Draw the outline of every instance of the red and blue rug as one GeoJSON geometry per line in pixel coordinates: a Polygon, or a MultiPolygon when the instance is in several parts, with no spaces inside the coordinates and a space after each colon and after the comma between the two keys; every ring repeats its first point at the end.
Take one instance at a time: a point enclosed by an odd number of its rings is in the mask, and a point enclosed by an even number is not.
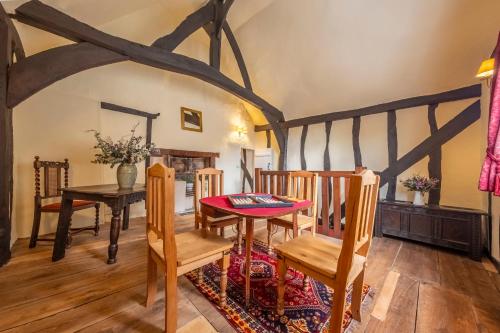
{"type": "MultiPolygon", "coordinates": [[[[211,264],[204,267],[204,282],[200,285],[196,284],[197,274],[193,272],[186,274],[188,278],[212,303],[218,310],[238,332],[252,333],[279,332],[307,333],[312,332],[327,332],[329,324],[333,290],[321,283],[311,278],[309,288],[304,293],[303,288],[303,273],[289,268],[286,278],[285,299],[285,312],[283,316],[276,314],[277,290],[277,260],[275,255],[268,255],[266,247],[258,242],[254,242],[252,257],[251,280],[251,302],[249,308],[245,307],[244,289],[245,279],[245,253],[238,255],[236,251],[232,250],[230,265],[228,272],[227,299],[227,305],[222,308],[218,306],[220,273],[218,265],[211,264]]],[[[352,319],[350,308],[351,300],[351,290],[348,290],[346,310],[343,320],[343,327],[347,329],[352,319]]],[[[363,301],[370,290],[369,286],[365,285],[363,289],[363,301]]]]}

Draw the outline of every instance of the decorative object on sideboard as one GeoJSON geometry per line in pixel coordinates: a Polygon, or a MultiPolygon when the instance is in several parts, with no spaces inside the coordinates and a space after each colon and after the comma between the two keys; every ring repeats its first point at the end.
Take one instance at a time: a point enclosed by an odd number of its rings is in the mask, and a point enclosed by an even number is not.
{"type": "Polygon", "coordinates": [[[410,191],[416,192],[415,193],[413,204],[419,206],[425,205],[424,194],[437,187],[439,183],[439,179],[433,178],[428,178],[424,176],[418,175],[414,175],[405,180],[401,181],[404,187],[406,187],[410,191]]]}
{"type": "Polygon", "coordinates": [[[95,159],[91,163],[102,164],[109,164],[111,168],[118,164],[117,173],[117,181],[120,189],[128,189],[133,188],[137,177],[137,169],[136,164],[144,160],[150,156],[152,149],[154,149],[154,144],[142,144],[143,136],[136,136],[135,133],[138,123],[130,130],[131,134],[129,138],[123,137],[119,140],[115,142],[109,137],[103,139],[100,132],[96,130],[88,130],[93,133],[97,142],[94,148],[101,151],[95,154],[95,159]]]}
{"type": "Polygon", "coordinates": [[[202,112],[184,107],[181,107],[181,126],[183,130],[193,131],[198,132],[202,132],[203,130],[202,116],[202,112]]]}

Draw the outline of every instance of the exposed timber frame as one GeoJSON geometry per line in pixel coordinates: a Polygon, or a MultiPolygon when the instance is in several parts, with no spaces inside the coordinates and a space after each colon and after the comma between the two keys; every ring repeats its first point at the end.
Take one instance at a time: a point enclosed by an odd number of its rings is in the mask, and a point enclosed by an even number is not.
{"type": "MultiPolygon", "coordinates": [[[[470,86],[436,94],[410,98],[401,100],[353,110],[331,113],[291,120],[280,124],[285,129],[297,127],[303,127],[300,139],[300,161],[303,169],[308,165],[304,153],[308,126],[313,124],[324,123],[326,140],[325,150],[323,155],[324,163],[324,170],[329,170],[331,163],[329,153],[330,134],[332,122],[347,119],[352,119],[352,142],[355,167],[363,166],[361,149],[359,141],[362,117],[386,112],[387,118],[388,167],[379,173],[381,177],[380,186],[388,184],[386,200],[394,200],[396,194],[397,176],[425,157],[429,155],[428,171],[430,176],[441,179],[441,146],[446,143],[480,118],[481,112],[480,101],[476,100],[458,115],[439,128],[436,119],[436,110],[439,104],[460,100],[480,98],[481,94],[481,84],[470,86]],[[420,106],[427,106],[428,110],[427,115],[431,135],[407,153],[398,159],[397,111],[420,106]]],[[[430,192],[429,203],[438,205],[440,200],[440,186],[430,192]]],[[[269,125],[255,125],[255,131],[266,131],[270,129],[269,125]]]]}
{"type": "Polygon", "coordinates": [[[243,58],[228,23],[224,20],[234,0],[211,0],[204,6],[188,16],[173,32],[157,39],[150,47],[102,32],[59,11],[37,0],[31,0],[18,7],[15,14],[7,14],[0,4],[0,90],[0,169],[0,266],[7,262],[10,257],[10,237],[13,184],[12,178],[13,156],[12,109],[27,98],[57,81],[90,68],[126,61],[131,61],[168,71],[190,76],[214,85],[250,103],[262,111],[275,135],[280,151],[280,168],[285,168],[286,159],[287,131],[280,125],[284,120],[283,113],[253,92],[243,58]],[[68,39],[76,43],[51,49],[26,57],[19,36],[10,18],[68,39]],[[189,57],[172,52],[178,45],[199,28],[205,28],[211,37],[210,58],[210,65],[189,57]],[[244,82],[243,87],[220,72],[221,31],[224,31],[235,56],[244,82]]]}
{"type": "MultiPolygon", "coordinates": [[[[132,108],[122,106],[106,102],[101,102],[101,108],[117,112],[138,116],[146,118],[146,144],[149,145],[152,143],[152,121],[158,117],[161,113],[155,113],[155,114],[142,111],[132,108]]],[[[150,164],[150,160],[148,157],[145,162],[146,170],[150,164]]]]}

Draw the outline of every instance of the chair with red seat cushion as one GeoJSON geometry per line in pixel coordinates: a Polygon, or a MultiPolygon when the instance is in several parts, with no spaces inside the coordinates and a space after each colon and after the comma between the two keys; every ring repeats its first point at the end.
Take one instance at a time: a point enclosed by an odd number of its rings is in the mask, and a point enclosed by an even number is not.
{"type": "MultiPolygon", "coordinates": [[[[59,213],[61,202],[55,202],[43,205],[42,204],[43,199],[60,197],[62,185],[62,172],[64,169],[64,187],[68,187],[69,179],[68,175],[69,165],[69,160],[65,158],[64,162],[50,161],[41,161],[38,156],[35,156],[34,166],[35,172],[35,178],[34,217],[29,247],[32,248],[36,246],[37,241],[54,241],[54,239],[42,238],[38,238],[41,217],[41,213],[59,213]],[[41,186],[40,177],[40,172],[43,167],[43,195],[40,190],[41,186]]],[[[73,211],[76,211],[91,208],[95,208],[96,212],[95,223],[93,227],[73,228],[69,228],[68,239],[68,247],[71,243],[72,235],[87,230],[92,230],[97,237],[99,230],[99,215],[100,203],[92,201],[76,200],[73,203],[73,211]]]]}

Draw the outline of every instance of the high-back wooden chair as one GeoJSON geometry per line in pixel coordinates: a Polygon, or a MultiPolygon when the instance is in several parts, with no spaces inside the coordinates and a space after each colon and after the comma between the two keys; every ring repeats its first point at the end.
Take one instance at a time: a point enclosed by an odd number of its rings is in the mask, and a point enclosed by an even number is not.
{"type": "MultiPolygon", "coordinates": [[[[34,164],[35,176],[34,216],[29,247],[32,248],[36,246],[37,241],[54,241],[54,239],[42,238],[38,237],[41,218],[41,213],[59,213],[61,202],[55,202],[43,205],[43,201],[47,199],[60,197],[62,194],[61,187],[68,187],[69,179],[69,161],[65,158],[63,162],[57,161],[41,161],[39,156],[35,156],[34,164]],[[43,169],[43,191],[41,191],[41,173],[43,169]]],[[[99,212],[100,204],[94,201],[76,200],[73,203],[73,211],[91,208],[95,208],[96,212],[95,223],[93,227],[73,228],[69,228],[68,239],[68,247],[71,243],[72,235],[87,230],[92,230],[97,237],[99,230],[99,212]]]]}
{"type": "Polygon", "coordinates": [[[344,231],[344,238],[341,245],[310,235],[301,236],[276,247],[278,258],[278,293],[277,312],[282,315],[284,311],[284,285],[287,268],[292,267],[320,281],[334,290],[329,332],[341,332],[345,306],[346,290],[349,285],[353,284],[351,307],[354,320],[362,321],[360,311],[365,267],[366,269],[366,258],[371,244],[380,177],[368,169],[359,174],[353,175],[350,181],[350,188],[346,211],[346,227],[344,231]]]}
{"type": "MultiPolygon", "coordinates": [[[[219,170],[214,168],[204,168],[195,171],[195,181],[194,185],[195,191],[194,199],[195,215],[195,228],[200,229],[201,221],[200,199],[207,197],[224,195],[224,175],[223,170],[219,170]]],[[[210,229],[220,229],[220,235],[224,238],[224,228],[232,225],[236,225],[236,229],[237,235],[236,239],[238,254],[241,254],[242,240],[242,218],[235,215],[223,215],[221,214],[216,216],[207,216],[207,224],[210,229]]]]}
{"type": "Polygon", "coordinates": [[[175,235],[174,224],[174,198],[175,170],[158,163],[148,168],[147,185],[147,196],[146,200],[147,214],[148,265],[147,286],[147,295],[146,306],[150,307],[154,302],[157,289],[157,265],[163,267],[165,282],[165,332],[170,333],[176,332],[177,320],[177,277],[215,261],[219,261],[221,271],[220,284],[220,305],[224,307],[226,300],[227,270],[229,265],[230,250],[233,246],[232,242],[206,230],[194,230],[175,235]]]}
{"type": "Polygon", "coordinates": [[[293,238],[297,237],[301,232],[303,230],[310,229],[313,235],[315,235],[317,222],[317,211],[318,179],[317,173],[305,171],[290,172],[288,177],[287,196],[299,200],[309,200],[313,203],[311,208],[301,212],[301,214],[297,214],[297,221],[293,221],[293,214],[286,215],[278,218],[269,219],[267,222],[268,250],[269,254],[272,250],[272,245],[273,225],[284,227],[285,231],[284,240],[287,241],[289,230],[293,230],[293,238]]]}
{"type": "Polygon", "coordinates": [[[263,170],[260,168],[255,168],[255,176],[254,187],[256,193],[264,193],[276,195],[280,196],[287,195],[289,178],[290,171],[279,171],[263,170]]]}

